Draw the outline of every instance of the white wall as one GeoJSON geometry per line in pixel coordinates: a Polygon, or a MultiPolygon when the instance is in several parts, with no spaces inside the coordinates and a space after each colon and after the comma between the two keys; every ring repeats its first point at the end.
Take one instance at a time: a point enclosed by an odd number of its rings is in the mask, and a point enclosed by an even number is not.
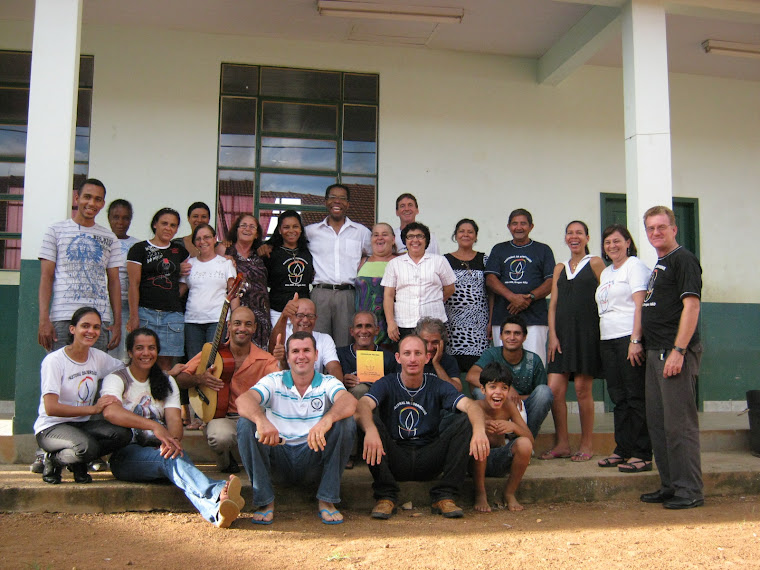
{"type": "MultiPolygon", "coordinates": [[[[478,248],[488,251],[494,243],[507,238],[506,218],[511,208],[527,207],[535,216],[534,238],[549,243],[560,260],[568,253],[562,239],[566,222],[579,217],[591,226],[592,251],[599,252],[599,193],[625,191],[623,128],[622,70],[585,66],[557,87],[535,85],[535,61],[521,59],[410,49],[325,44],[110,27],[84,27],[81,52],[96,55],[90,173],[107,183],[110,198],[127,197],[135,204],[134,235],[147,238],[149,218],[157,208],[168,205],[182,211],[195,199],[214,204],[220,62],[231,62],[373,72],[380,73],[379,180],[378,220],[395,223],[394,200],[400,192],[411,191],[420,199],[421,221],[428,223],[446,252],[455,248],[448,239],[458,218],[471,216],[482,226],[478,248]]],[[[760,212],[756,197],[760,170],[760,84],[675,74],[671,78],[674,195],[699,198],[702,261],[705,272],[705,301],[760,302],[760,294],[752,280],[753,264],[742,246],[760,212]]],[[[32,35],[17,23],[0,22],[0,48],[29,49],[32,35]]]]}

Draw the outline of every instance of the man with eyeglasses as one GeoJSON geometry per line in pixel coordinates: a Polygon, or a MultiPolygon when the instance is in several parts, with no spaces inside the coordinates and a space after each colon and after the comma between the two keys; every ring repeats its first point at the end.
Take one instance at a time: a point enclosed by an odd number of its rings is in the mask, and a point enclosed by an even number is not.
{"type": "Polygon", "coordinates": [[[662,485],[657,491],[640,495],[640,501],[648,503],[661,503],[667,509],[687,509],[702,506],[704,502],[700,452],[700,439],[696,399],[696,382],[702,354],[702,347],[697,326],[699,317],[702,282],[702,269],[696,256],[676,242],[677,228],[674,212],[665,206],[655,206],[645,211],[644,221],[647,238],[657,252],[658,259],[652,272],[642,307],[642,321],[643,341],[646,351],[646,416],[655,459],[662,485]]]}
{"type": "Polygon", "coordinates": [[[349,219],[346,215],[349,207],[350,190],[342,184],[334,184],[327,187],[325,194],[325,202],[328,214],[322,222],[311,224],[305,229],[313,259],[315,274],[311,298],[319,309],[319,315],[313,329],[331,335],[337,344],[342,346],[351,343],[349,331],[354,310],[354,284],[362,257],[371,255],[370,230],[364,226],[349,219]]]}
{"type": "Polygon", "coordinates": [[[314,331],[315,325],[318,319],[316,306],[311,299],[299,299],[297,293],[292,300],[288,302],[273,329],[270,338],[269,348],[274,357],[279,361],[283,369],[287,368],[287,357],[285,349],[287,339],[295,332],[306,332],[312,334],[316,342],[317,356],[314,367],[317,372],[329,374],[343,381],[343,374],[337,353],[335,343],[330,335],[314,331]]]}

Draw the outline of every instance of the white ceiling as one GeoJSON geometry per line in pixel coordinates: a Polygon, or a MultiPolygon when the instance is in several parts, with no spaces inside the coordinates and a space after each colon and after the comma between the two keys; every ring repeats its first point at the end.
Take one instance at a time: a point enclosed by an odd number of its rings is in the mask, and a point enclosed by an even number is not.
{"type": "MultiPolygon", "coordinates": [[[[464,8],[465,15],[461,24],[437,24],[376,20],[356,20],[319,16],[314,0],[84,0],[83,20],[89,24],[122,25],[238,35],[261,36],[331,42],[359,42],[386,45],[409,45],[424,49],[440,49],[516,56],[538,59],[592,8],[592,4],[620,4],[619,0],[589,0],[586,4],[573,0],[373,0],[377,3],[455,7],[464,8]]],[[[705,54],[699,45],[707,38],[760,44],[760,0],[680,0],[690,9],[674,9],[667,17],[669,63],[670,71],[760,81],[760,60],[705,54]],[[737,9],[746,8],[750,15],[736,11],[727,18],[710,7],[729,7],[737,9]]],[[[30,0],[1,0],[0,19],[30,21],[33,17],[34,3],[30,0]]],[[[597,65],[622,66],[619,33],[596,53],[589,62],[597,65]]]]}

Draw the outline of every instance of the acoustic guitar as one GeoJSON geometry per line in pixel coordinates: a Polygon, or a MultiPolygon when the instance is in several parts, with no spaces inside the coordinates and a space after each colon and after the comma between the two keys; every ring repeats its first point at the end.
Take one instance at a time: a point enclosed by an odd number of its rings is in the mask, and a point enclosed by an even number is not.
{"type": "Polygon", "coordinates": [[[225,417],[228,409],[230,393],[230,382],[235,369],[235,360],[227,344],[220,344],[226,323],[231,301],[240,294],[244,279],[243,275],[238,273],[224,301],[213,341],[205,344],[202,349],[200,362],[195,375],[201,375],[208,369],[213,366],[215,367],[212,374],[223,381],[224,385],[218,392],[206,386],[197,386],[189,390],[190,404],[195,412],[205,424],[212,419],[225,417]]]}

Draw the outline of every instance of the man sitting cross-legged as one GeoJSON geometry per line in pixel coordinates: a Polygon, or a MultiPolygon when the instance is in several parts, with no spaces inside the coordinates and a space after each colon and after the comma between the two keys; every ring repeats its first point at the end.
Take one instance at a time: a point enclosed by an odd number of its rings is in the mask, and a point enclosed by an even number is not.
{"type": "Polygon", "coordinates": [[[516,406],[509,394],[512,383],[512,375],[507,367],[497,362],[493,362],[485,366],[480,375],[480,381],[486,399],[477,402],[482,408],[486,418],[486,428],[491,450],[487,459],[475,460],[473,473],[476,495],[475,509],[482,512],[490,512],[485,486],[485,477],[502,477],[508,474],[507,482],[504,491],[504,500],[511,512],[524,509],[516,499],[515,494],[529,463],[533,447],[533,437],[516,406]]]}
{"type": "Polygon", "coordinates": [[[455,503],[466,474],[469,454],[482,461],[488,456],[489,444],[486,434],[483,410],[475,401],[465,397],[451,385],[430,374],[424,374],[423,369],[429,357],[425,343],[419,336],[409,335],[401,340],[396,358],[401,365],[401,372],[387,375],[374,383],[368,394],[361,398],[357,407],[358,422],[365,433],[363,457],[368,463],[374,480],[373,487],[376,504],[372,512],[372,518],[387,519],[394,513],[399,493],[398,481],[419,480],[430,480],[442,473],[441,479],[430,489],[433,514],[439,513],[448,518],[463,517],[463,511],[455,503]],[[442,410],[466,412],[445,423],[444,429],[439,429],[442,410]]]}
{"type": "Polygon", "coordinates": [[[340,479],[351,451],[355,434],[355,422],[353,418],[357,400],[347,392],[341,381],[330,375],[323,375],[313,370],[317,355],[315,338],[309,332],[294,332],[286,342],[287,361],[291,370],[272,373],[264,377],[246,393],[238,397],[237,404],[241,417],[238,423],[238,445],[243,463],[253,487],[253,504],[257,506],[252,519],[253,524],[272,524],[274,512],[274,492],[271,479],[274,474],[288,483],[320,482],[317,494],[320,518],[324,524],[338,524],[343,522],[343,517],[334,504],[340,502],[340,479]]]}

